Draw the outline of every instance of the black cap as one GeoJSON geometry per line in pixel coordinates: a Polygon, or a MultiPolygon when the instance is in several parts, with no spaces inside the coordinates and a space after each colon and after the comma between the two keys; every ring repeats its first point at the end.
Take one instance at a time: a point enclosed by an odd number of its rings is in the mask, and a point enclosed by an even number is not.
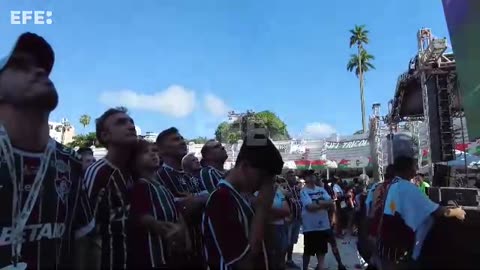
{"type": "Polygon", "coordinates": [[[281,174],[283,167],[284,163],[281,154],[271,140],[263,134],[255,134],[255,135],[246,137],[244,140],[238,155],[237,158],[237,163],[244,161],[248,162],[252,167],[265,170],[272,175],[276,175],[281,174]]]}
{"type": "Polygon", "coordinates": [[[42,37],[33,33],[27,32],[20,35],[13,47],[12,51],[5,57],[0,60],[0,72],[5,68],[11,59],[12,55],[18,53],[25,53],[31,55],[36,58],[38,64],[48,73],[49,75],[53,67],[55,57],[54,52],[50,44],[42,37]]]}
{"type": "Polygon", "coordinates": [[[308,176],[316,174],[315,173],[315,171],[313,170],[305,170],[303,174],[303,176],[308,176]]]}

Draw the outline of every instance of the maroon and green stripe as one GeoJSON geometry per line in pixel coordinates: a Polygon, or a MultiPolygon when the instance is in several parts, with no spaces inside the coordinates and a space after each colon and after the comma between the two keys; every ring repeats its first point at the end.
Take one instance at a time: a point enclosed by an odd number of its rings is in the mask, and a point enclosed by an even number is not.
{"type": "Polygon", "coordinates": [[[327,168],[327,164],[326,160],[315,160],[313,161],[312,161],[310,165],[311,165],[311,169],[316,170],[320,170],[325,169],[327,168]]]}
{"type": "Polygon", "coordinates": [[[310,164],[312,163],[308,160],[296,160],[295,163],[298,170],[305,170],[310,169],[310,164]]]}

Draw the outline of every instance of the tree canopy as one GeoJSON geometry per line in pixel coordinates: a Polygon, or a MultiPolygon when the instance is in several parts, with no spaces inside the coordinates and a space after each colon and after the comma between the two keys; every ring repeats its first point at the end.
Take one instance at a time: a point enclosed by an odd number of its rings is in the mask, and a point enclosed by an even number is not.
{"type": "Polygon", "coordinates": [[[347,69],[350,73],[354,71],[356,76],[359,77],[361,72],[365,73],[375,68],[372,62],[375,58],[374,56],[368,53],[365,49],[361,49],[359,55],[355,54],[351,54],[350,58],[347,64],[347,69]],[[359,63],[361,63],[361,68],[359,68],[359,63]]]}
{"type": "Polygon", "coordinates": [[[199,137],[191,139],[187,139],[188,142],[192,142],[196,144],[203,144],[207,142],[208,140],[208,138],[206,137],[199,136],[199,137]]]}
{"type": "Polygon", "coordinates": [[[355,25],[354,28],[349,31],[351,35],[350,38],[349,42],[349,46],[352,47],[355,45],[362,47],[364,43],[365,44],[369,44],[369,40],[368,35],[369,35],[369,31],[367,30],[365,25],[355,25]]]}
{"type": "Polygon", "coordinates": [[[67,144],[67,146],[72,148],[77,147],[91,147],[92,145],[96,147],[102,147],[102,145],[98,143],[95,132],[91,132],[87,134],[80,134],[76,136],[73,137],[73,141],[67,144]]]}
{"type": "Polygon", "coordinates": [[[89,115],[85,114],[83,115],[81,115],[79,121],[84,128],[90,124],[91,118],[89,115]]]}
{"type": "MultiPolygon", "coordinates": [[[[287,125],[274,113],[270,111],[266,110],[261,112],[255,113],[253,115],[249,120],[249,121],[253,122],[255,126],[260,127],[267,129],[269,135],[272,140],[286,140],[291,139],[287,129],[287,125]]],[[[223,122],[219,124],[215,132],[215,139],[223,143],[235,143],[242,138],[241,137],[240,120],[237,120],[231,123],[227,122],[223,122]]]]}

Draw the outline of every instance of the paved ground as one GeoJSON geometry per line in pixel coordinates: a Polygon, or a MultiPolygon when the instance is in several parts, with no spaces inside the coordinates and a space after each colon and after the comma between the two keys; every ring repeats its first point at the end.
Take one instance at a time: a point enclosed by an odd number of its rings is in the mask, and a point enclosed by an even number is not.
{"type": "MultiPolygon", "coordinates": [[[[342,259],[342,260],[346,267],[350,270],[359,269],[355,267],[355,266],[361,263],[357,255],[356,242],[356,237],[349,237],[347,236],[343,239],[337,239],[337,241],[342,259]]],[[[298,266],[302,266],[303,242],[303,234],[300,234],[298,243],[294,246],[294,261],[298,266]]],[[[329,251],[326,256],[325,263],[325,269],[333,270],[337,270],[337,264],[329,246],[329,251]]],[[[312,256],[309,269],[314,269],[317,264],[317,259],[312,256]]]]}

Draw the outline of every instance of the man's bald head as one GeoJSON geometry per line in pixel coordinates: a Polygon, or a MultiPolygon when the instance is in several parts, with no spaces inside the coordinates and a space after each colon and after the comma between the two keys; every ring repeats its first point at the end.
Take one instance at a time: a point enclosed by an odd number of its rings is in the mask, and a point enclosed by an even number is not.
{"type": "Polygon", "coordinates": [[[221,143],[217,141],[212,139],[213,140],[208,140],[204,145],[201,150],[202,158],[202,162],[203,164],[208,163],[222,163],[222,164],[227,160],[228,156],[228,155],[224,147],[221,143]]]}

